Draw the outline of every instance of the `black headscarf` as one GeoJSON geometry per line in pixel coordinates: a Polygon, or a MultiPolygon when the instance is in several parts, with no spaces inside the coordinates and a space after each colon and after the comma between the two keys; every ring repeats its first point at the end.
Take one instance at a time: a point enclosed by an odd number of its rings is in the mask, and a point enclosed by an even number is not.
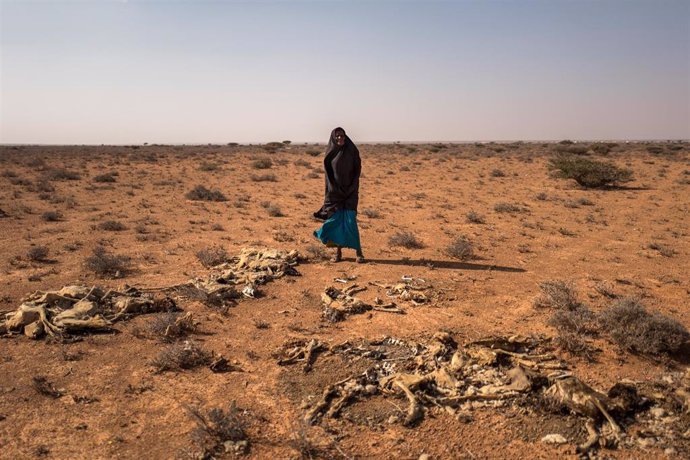
{"type": "Polygon", "coordinates": [[[325,189],[324,204],[321,209],[314,214],[316,218],[327,218],[339,210],[352,210],[357,211],[359,182],[361,171],[361,161],[358,149],[342,128],[338,127],[331,132],[324,161],[325,177],[325,189]],[[345,135],[345,142],[343,146],[338,146],[335,135],[339,130],[345,135]]]}

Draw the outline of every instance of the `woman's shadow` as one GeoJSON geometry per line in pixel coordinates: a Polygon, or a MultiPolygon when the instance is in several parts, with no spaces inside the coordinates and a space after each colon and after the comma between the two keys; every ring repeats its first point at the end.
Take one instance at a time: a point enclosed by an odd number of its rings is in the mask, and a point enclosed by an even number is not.
{"type": "Polygon", "coordinates": [[[405,259],[366,259],[366,263],[379,264],[413,266],[423,266],[431,268],[444,269],[473,270],[501,271],[504,272],[526,272],[525,268],[509,267],[492,264],[484,264],[443,260],[417,259],[405,259]]]}

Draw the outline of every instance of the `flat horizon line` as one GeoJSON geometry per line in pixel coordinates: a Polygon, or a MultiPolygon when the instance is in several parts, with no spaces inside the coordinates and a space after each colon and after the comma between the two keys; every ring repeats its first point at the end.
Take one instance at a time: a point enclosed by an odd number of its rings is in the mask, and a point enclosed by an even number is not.
{"type": "MultiPolygon", "coordinates": [[[[657,138],[625,139],[613,139],[557,139],[511,140],[428,140],[402,141],[359,141],[355,144],[365,145],[386,144],[416,145],[431,144],[502,144],[523,143],[527,144],[538,143],[558,143],[566,140],[576,143],[607,142],[620,142],[633,143],[652,142],[681,143],[690,142],[690,138],[663,139],[657,138]]],[[[62,147],[71,146],[144,146],[243,146],[265,145],[273,143],[284,144],[280,141],[248,142],[234,142],[207,142],[185,143],[168,143],[148,142],[138,143],[134,142],[122,143],[0,143],[1,147],[22,146],[58,146],[62,147]]],[[[303,141],[290,141],[287,145],[325,145],[327,142],[303,141]]]]}

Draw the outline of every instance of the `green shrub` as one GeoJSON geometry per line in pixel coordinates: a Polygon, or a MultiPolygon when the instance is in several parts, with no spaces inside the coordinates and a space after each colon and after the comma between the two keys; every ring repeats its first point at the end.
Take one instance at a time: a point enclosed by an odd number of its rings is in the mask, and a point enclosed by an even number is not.
{"type": "Polygon", "coordinates": [[[569,155],[559,155],[550,160],[548,167],[555,172],[556,176],[562,178],[573,179],[580,185],[587,188],[594,188],[632,181],[632,171],[627,169],[623,169],[609,163],[576,157],[569,155]]]}

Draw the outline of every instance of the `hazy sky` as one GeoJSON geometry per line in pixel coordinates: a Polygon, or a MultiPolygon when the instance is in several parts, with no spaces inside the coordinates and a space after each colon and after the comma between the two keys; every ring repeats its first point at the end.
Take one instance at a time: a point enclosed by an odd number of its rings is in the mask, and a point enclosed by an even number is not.
{"type": "Polygon", "coordinates": [[[418,141],[690,138],[690,1],[286,1],[0,1],[1,45],[0,143],[207,143],[289,141],[325,142],[332,128],[341,124],[356,141],[418,141]]]}

